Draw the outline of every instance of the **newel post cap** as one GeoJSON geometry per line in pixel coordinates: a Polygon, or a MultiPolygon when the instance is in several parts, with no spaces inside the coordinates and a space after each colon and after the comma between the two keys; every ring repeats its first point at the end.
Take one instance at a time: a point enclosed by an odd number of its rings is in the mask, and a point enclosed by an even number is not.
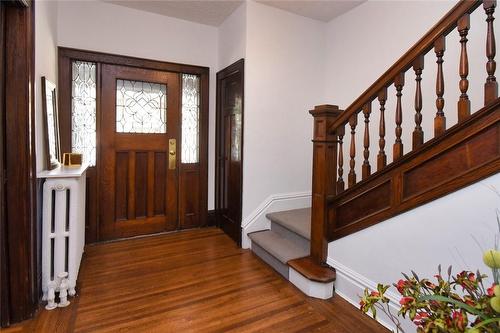
{"type": "Polygon", "coordinates": [[[322,105],[318,105],[314,107],[314,109],[309,111],[309,112],[313,117],[322,116],[338,117],[342,112],[337,105],[324,104],[322,105]]]}

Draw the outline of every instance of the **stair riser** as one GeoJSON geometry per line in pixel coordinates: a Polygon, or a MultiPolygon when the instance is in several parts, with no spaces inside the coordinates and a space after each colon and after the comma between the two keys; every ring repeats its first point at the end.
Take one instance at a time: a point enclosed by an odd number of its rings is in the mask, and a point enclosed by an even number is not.
{"type": "Polygon", "coordinates": [[[255,254],[265,262],[269,265],[287,280],[289,279],[289,269],[288,265],[282,263],[272,255],[269,253],[264,249],[254,242],[252,242],[251,245],[252,250],[254,254],[255,254]]]}
{"type": "Polygon", "coordinates": [[[294,232],[286,228],[275,222],[271,222],[271,230],[277,233],[283,237],[288,239],[290,240],[302,248],[307,251],[309,251],[310,247],[310,241],[294,232]]]}

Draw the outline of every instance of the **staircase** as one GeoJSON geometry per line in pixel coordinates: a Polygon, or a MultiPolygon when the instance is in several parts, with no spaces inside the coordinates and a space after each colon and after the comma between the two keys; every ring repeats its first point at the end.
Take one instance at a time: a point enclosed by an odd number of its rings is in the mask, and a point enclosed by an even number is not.
{"type": "Polygon", "coordinates": [[[289,269],[288,262],[295,259],[306,257],[309,255],[310,245],[310,230],[311,212],[310,208],[298,209],[272,213],[265,215],[271,222],[271,229],[267,230],[250,233],[252,251],[264,261],[271,266],[285,278],[289,280],[289,269]]]}
{"type": "Polygon", "coordinates": [[[345,110],[333,105],[318,105],[310,112],[314,119],[312,193],[311,208],[267,214],[272,229],[249,234],[254,252],[283,276],[310,296],[328,298],[332,291],[336,272],[326,265],[328,243],[374,225],[500,172],[500,101],[496,76],[496,44],[493,21],[497,2],[493,0],[460,1],[409,50],[345,110]],[[472,110],[468,92],[469,85],[468,34],[471,27],[470,14],[481,9],[484,13],[486,27],[485,44],[485,78],[481,108],[472,110]],[[461,78],[458,85],[446,83],[448,88],[461,93],[458,98],[447,102],[449,106],[444,108],[445,73],[443,67],[447,40],[452,30],[460,34],[460,53],[445,55],[459,59],[459,69],[453,76],[461,78]],[[425,93],[421,85],[425,59],[430,59],[425,67],[436,66],[435,93],[425,93]],[[433,118],[434,127],[431,133],[423,133],[422,118],[433,118]],[[414,123],[403,127],[403,112],[414,114],[414,123]],[[456,112],[458,122],[447,127],[446,116],[450,112],[456,112]],[[423,110],[423,99],[435,100],[436,108],[423,110]],[[403,91],[416,97],[410,104],[402,99],[403,91]],[[396,140],[386,141],[386,131],[394,131],[396,140]],[[393,107],[395,117],[386,117],[386,109],[393,107]],[[378,113],[378,123],[370,127],[374,113],[378,113]],[[410,79],[415,81],[414,87],[404,86],[410,79]]]}
{"type": "Polygon", "coordinates": [[[271,222],[271,229],[249,233],[248,235],[251,240],[251,247],[253,252],[264,261],[276,270],[280,274],[309,296],[323,299],[327,299],[333,296],[334,284],[336,275],[334,270],[326,265],[319,266],[309,257],[310,253],[311,225],[311,208],[303,208],[272,213],[265,215],[271,222]]]}

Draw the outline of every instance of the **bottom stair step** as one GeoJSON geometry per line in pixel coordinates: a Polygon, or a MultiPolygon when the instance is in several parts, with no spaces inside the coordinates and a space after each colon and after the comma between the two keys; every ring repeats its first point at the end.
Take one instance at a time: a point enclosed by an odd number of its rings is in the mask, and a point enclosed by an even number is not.
{"type": "Polygon", "coordinates": [[[268,252],[277,259],[284,264],[291,260],[308,256],[309,254],[309,249],[303,248],[299,246],[295,243],[286,238],[284,238],[275,232],[271,230],[267,230],[248,234],[253,243],[255,243],[268,252]]]}
{"type": "Polygon", "coordinates": [[[267,230],[251,233],[248,235],[252,242],[252,251],[264,261],[275,269],[279,273],[287,279],[289,278],[289,269],[287,261],[303,257],[309,255],[309,249],[301,247],[290,240],[271,230],[267,230]]]}

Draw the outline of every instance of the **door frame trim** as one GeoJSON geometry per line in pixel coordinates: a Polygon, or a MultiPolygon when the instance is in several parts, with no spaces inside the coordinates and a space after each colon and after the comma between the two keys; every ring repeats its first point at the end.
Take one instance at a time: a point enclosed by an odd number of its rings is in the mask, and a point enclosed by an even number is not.
{"type": "MultiPolygon", "coordinates": [[[[207,226],[208,200],[208,153],[209,109],[209,77],[210,71],[208,67],[146,59],[135,57],[72,48],[58,47],[58,84],[60,88],[58,97],[61,152],[71,152],[71,61],[77,60],[97,63],[97,74],[100,75],[100,64],[107,64],[132,67],[177,73],[194,74],[200,76],[200,107],[199,168],[200,172],[199,185],[199,204],[200,226],[207,226]]],[[[95,207],[96,213],[96,221],[86,225],[86,242],[91,243],[101,240],[99,233],[100,228],[99,221],[99,203],[97,202],[95,207]]],[[[99,136],[100,128],[100,77],[97,77],[96,115],[97,147],[97,157],[99,161],[99,154],[100,140],[99,136]]],[[[181,184],[181,177],[184,166],[179,161],[179,184],[181,184]]],[[[95,168],[97,181],[99,178],[99,167],[95,168]]],[[[178,188],[178,195],[182,189],[178,188]]]]}
{"type": "Polygon", "coordinates": [[[240,226],[240,232],[238,246],[241,246],[241,229],[242,219],[243,197],[244,144],[244,121],[245,81],[245,76],[244,69],[245,59],[242,58],[217,73],[216,82],[216,129],[215,138],[216,142],[215,161],[215,215],[216,225],[220,227],[221,202],[222,188],[221,180],[222,165],[221,160],[219,155],[223,152],[224,136],[223,138],[224,128],[222,122],[221,84],[222,80],[237,72],[241,72],[242,88],[242,107],[241,152],[241,165],[240,176],[241,202],[241,208],[240,206],[241,215],[239,220],[240,226]]]}
{"type": "Polygon", "coordinates": [[[1,54],[0,59],[0,106],[1,128],[0,133],[1,155],[0,160],[1,186],[0,251],[0,326],[4,327],[32,316],[36,311],[39,299],[38,260],[38,228],[36,214],[37,203],[36,198],[35,122],[34,75],[35,58],[34,31],[35,10],[33,1],[12,0],[1,4],[0,15],[0,50],[1,54]]]}

